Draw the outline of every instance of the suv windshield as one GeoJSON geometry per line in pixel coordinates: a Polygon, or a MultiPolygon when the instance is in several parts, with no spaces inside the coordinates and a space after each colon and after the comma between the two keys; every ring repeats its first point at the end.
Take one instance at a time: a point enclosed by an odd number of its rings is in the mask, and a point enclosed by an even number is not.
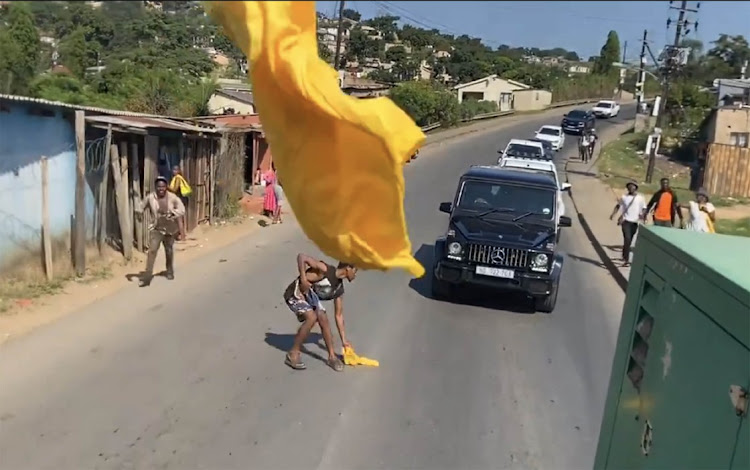
{"type": "Polygon", "coordinates": [[[585,111],[577,110],[573,110],[565,117],[577,119],[582,119],[586,117],[586,113],[585,111]]]}
{"type": "Polygon", "coordinates": [[[554,191],[542,188],[525,186],[507,183],[466,180],[463,185],[457,206],[462,209],[484,212],[492,209],[511,208],[514,215],[530,213],[545,220],[551,220],[553,216],[556,202],[556,195],[554,191]]]}
{"type": "Polygon", "coordinates": [[[612,104],[607,102],[599,102],[596,107],[603,108],[611,108],[612,106],[612,104]]]}
{"type": "Polygon", "coordinates": [[[541,128],[538,133],[544,135],[559,136],[559,132],[557,129],[549,128],[541,128]]]}
{"type": "Polygon", "coordinates": [[[539,147],[535,146],[519,144],[510,144],[507,149],[505,153],[508,157],[509,156],[524,158],[538,158],[543,156],[543,151],[539,147]]]}

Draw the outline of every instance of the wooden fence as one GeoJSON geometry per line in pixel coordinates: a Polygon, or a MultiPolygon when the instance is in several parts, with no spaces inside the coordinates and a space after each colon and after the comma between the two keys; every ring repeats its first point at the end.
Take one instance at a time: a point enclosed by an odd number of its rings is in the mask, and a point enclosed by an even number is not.
{"type": "Polygon", "coordinates": [[[708,145],[704,184],[709,194],[717,196],[750,197],[750,149],[729,145],[712,143],[708,145]]]}

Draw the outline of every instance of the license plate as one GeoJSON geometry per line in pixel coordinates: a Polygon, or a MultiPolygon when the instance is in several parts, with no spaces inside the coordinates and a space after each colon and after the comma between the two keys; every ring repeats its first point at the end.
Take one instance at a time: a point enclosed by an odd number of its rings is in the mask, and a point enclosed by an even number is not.
{"type": "Polygon", "coordinates": [[[476,274],[494,277],[512,279],[514,278],[514,270],[489,267],[481,266],[476,266],[476,274]]]}

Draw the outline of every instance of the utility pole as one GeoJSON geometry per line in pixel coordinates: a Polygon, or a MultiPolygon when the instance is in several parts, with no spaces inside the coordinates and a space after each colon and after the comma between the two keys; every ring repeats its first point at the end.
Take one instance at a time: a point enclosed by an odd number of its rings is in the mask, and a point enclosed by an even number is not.
{"type": "Polygon", "coordinates": [[[639,72],[636,86],[637,94],[637,110],[641,109],[642,104],[645,99],[645,65],[646,61],[647,39],[648,32],[644,29],[641,50],[639,58],[639,72]]]}
{"type": "Polygon", "coordinates": [[[340,0],[339,3],[338,21],[338,25],[336,41],[336,49],[334,59],[334,68],[339,71],[340,68],[340,51],[342,39],[343,27],[343,13],[345,5],[345,0],[340,0]]]}
{"type": "MultiPolygon", "coordinates": [[[[624,83],[626,71],[624,67],[620,69],[619,87],[618,94],[618,101],[621,102],[623,93],[624,83]]],[[[627,41],[624,41],[621,63],[626,64],[627,51],[627,41]]]]}
{"type": "MultiPolygon", "coordinates": [[[[697,10],[689,9],[687,0],[682,0],[680,8],[672,7],[670,1],[670,9],[675,9],[679,10],[679,16],[677,21],[674,41],[672,46],[665,47],[665,63],[662,68],[664,73],[662,92],[658,110],[656,128],[660,129],[664,127],[666,104],[670,88],[670,77],[671,73],[678,65],[677,63],[680,43],[683,37],[683,32],[688,23],[685,18],[686,12],[697,12],[697,10]]],[[[654,144],[650,150],[646,176],[646,183],[652,182],[656,156],[656,147],[654,144]]],[[[667,19],[667,28],[671,23],[671,19],[667,19]]]]}

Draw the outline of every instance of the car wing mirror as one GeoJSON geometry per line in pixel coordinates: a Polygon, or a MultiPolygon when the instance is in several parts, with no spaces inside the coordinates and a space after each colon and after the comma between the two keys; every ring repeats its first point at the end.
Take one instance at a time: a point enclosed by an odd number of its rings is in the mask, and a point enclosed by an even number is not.
{"type": "Polygon", "coordinates": [[[502,149],[500,149],[496,152],[500,155],[504,155],[504,150],[502,149]]]}
{"type": "Polygon", "coordinates": [[[571,227],[572,225],[572,220],[570,217],[566,216],[560,216],[559,221],[559,226],[562,227],[571,227]]]}
{"type": "Polygon", "coordinates": [[[450,214],[452,209],[452,203],[450,202],[441,202],[439,206],[439,211],[441,212],[450,214]]]}
{"type": "Polygon", "coordinates": [[[571,189],[572,187],[573,186],[569,183],[565,182],[566,183],[562,183],[560,189],[563,191],[567,191],[571,189]]]}

